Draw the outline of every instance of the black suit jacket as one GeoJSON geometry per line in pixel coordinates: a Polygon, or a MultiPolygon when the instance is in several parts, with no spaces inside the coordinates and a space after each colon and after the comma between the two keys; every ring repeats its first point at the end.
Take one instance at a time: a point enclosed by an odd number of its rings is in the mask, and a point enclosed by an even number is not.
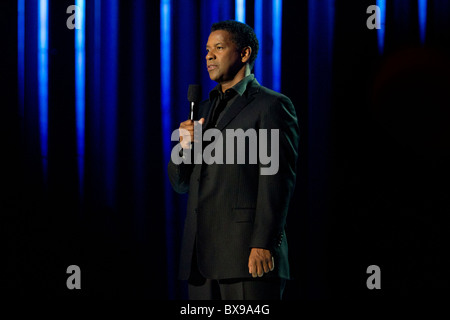
{"type": "MultiPolygon", "coordinates": [[[[210,279],[223,279],[251,277],[248,270],[248,260],[251,247],[270,249],[275,259],[275,270],[264,276],[276,276],[289,279],[288,247],[284,228],[290,200],[295,186],[299,136],[298,123],[294,107],[289,98],[259,85],[255,78],[247,86],[245,93],[236,99],[217,124],[217,128],[224,134],[226,129],[275,129],[279,129],[279,171],[274,175],[260,175],[261,164],[248,164],[248,153],[246,157],[246,164],[196,164],[183,164],[177,165],[170,161],[168,165],[168,175],[174,190],[179,193],[189,192],[186,218],[181,253],[179,278],[185,281],[189,278],[193,254],[196,249],[197,263],[199,270],[204,277],[210,279]]],[[[215,102],[207,100],[199,104],[198,118],[206,118],[203,128],[208,127],[210,111],[215,102]]]]}

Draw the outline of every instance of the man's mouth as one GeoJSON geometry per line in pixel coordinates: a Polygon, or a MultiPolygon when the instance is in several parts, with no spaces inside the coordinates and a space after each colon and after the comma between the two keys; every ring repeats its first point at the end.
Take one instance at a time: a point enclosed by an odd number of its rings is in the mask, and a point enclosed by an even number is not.
{"type": "Polygon", "coordinates": [[[210,71],[216,69],[217,69],[217,65],[208,65],[207,67],[208,71],[210,71]]]}

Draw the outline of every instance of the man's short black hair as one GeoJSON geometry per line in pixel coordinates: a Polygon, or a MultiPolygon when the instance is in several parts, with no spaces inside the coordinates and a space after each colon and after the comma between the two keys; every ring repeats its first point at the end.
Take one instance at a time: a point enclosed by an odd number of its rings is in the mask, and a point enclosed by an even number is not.
{"type": "Polygon", "coordinates": [[[219,30],[223,30],[227,31],[232,35],[232,39],[238,48],[238,50],[242,50],[243,48],[248,46],[251,47],[252,52],[249,61],[250,70],[252,70],[254,65],[255,60],[257,56],[259,48],[259,44],[258,40],[254,31],[251,27],[244,23],[239,22],[234,20],[228,20],[219,22],[213,24],[211,28],[211,32],[219,30]]]}

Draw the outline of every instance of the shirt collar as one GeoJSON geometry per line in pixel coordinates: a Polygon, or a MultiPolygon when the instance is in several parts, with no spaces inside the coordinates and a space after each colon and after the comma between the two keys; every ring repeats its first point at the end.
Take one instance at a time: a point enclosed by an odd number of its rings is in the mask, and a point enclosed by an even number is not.
{"type": "MultiPolygon", "coordinates": [[[[255,79],[254,74],[249,74],[249,75],[245,77],[231,88],[226,91],[231,90],[235,91],[239,96],[243,95],[247,88],[248,83],[255,79]]],[[[218,84],[210,91],[209,96],[210,101],[213,101],[217,96],[221,96],[223,94],[221,90],[221,86],[222,85],[218,84]]]]}

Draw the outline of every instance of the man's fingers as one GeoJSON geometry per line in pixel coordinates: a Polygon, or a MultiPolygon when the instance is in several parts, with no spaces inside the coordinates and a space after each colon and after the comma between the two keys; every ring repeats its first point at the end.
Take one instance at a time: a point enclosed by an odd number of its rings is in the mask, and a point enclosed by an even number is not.
{"type": "Polygon", "coordinates": [[[181,131],[185,132],[184,131],[193,133],[194,132],[194,128],[193,126],[181,127],[180,125],[180,133],[181,131]]]}
{"type": "Polygon", "coordinates": [[[253,261],[249,261],[249,273],[252,274],[252,277],[255,278],[257,277],[257,270],[255,262],[252,260],[253,261]]]}
{"type": "Polygon", "coordinates": [[[251,259],[249,262],[249,273],[253,275],[252,276],[253,278],[260,277],[263,275],[263,269],[261,264],[260,261],[259,261],[255,259],[251,259]]]}
{"type": "Polygon", "coordinates": [[[179,130],[179,134],[180,142],[183,148],[188,149],[186,148],[190,148],[190,145],[194,139],[194,130],[193,125],[191,126],[183,126],[183,122],[180,126],[179,130]]]}
{"type": "Polygon", "coordinates": [[[263,264],[264,273],[269,273],[267,272],[271,271],[269,266],[270,262],[269,263],[266,261],[264,261],[263,264]]]}
{"type": "Polygon", "coordinates": [[[194,121],[189,119],[190,120],[183,121],[185,122],[180,123],[180,126],[193,125],[194,123],[194,121]]]}
{"type": "Polygon", "coordinates": [[[272,256],[268,264],[268,266],[271,272],[272,271],[273,271],[275,267],[274,258],[273,256],[272,256]]]}
{"type": "Polygon", "coordinates": [[[180,134],[180,138],[186,137],[185,138],[189,137],[192,138],[193,136],[193,134],[189,134],[189,132],[185,132],[182,134],[180,134]]]}
{"type": "Polygon", "coordinates": [[[254,277],[262,277],[266,273],[273,271],[275,266],[273,257],[269,250],[257,248],[252,248],[250,253],[248,266],[249,268],[249,273],[254,277]]]}
{"type": "Polygon", "coordinates": [[[264,274],[263,262],[261,260],[258,264],[257,262],[257,273],[258,277],[262,277],[264,274]]]}
{"type": "Polygon", "coordinates": [[[198,142],[197,139],[193,139],[196,137],[195,132],[200,129],[201,125],[204,123],[205,119],[201,118],[199,121],[187,120],[181,123],[180,124],[179,130],[180,142],[183,142],[183,138],[188,139],[190,140],[185,142],[184,141],[184,145],[187,145],[193,142],[198,142]],[[198,124],[200,124],[200,127],[198,127],[198,124]]]}
{"type": "Polygon", "coordinates": [[[180,131],[183,130],[193,131],[194,129],[194,122],[191,120],[190,120],[180,123],[180,128],[179,126],[180,131]]]}
{"type": "Polygon", "coordinates": [[[264,274],[265,273],[269,273],[269,272],[274,270],[274,259],[272,255],[268,260],[264,260],[263,263],[264,274]]]}
{"type": "Polygon", "coordinates": [[[180,125],[179,131],[179,135],[181,136],[192,135],[194,131],[194,130],[193,126],[192,128],[181,127],[180,125]]]}

